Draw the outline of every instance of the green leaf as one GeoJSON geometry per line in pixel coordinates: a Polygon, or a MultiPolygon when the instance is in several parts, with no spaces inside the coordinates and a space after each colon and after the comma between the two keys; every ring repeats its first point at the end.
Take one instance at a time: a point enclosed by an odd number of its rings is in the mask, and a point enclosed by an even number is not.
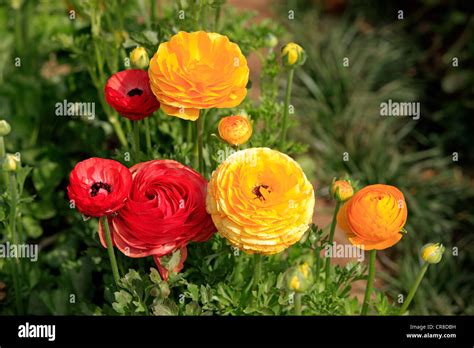
{"type": "Polygon", "coordinates": [[[131,303],[133,298],[131,294],[124,290],[120,290],[120,291],[114,293],[115,301],[117,301],[112,304],[113,309],[117,312],[121,314],[126,314],[128,305],[131,303]]]}
{"type": "Polygon", "coordinates": [[[28,236],[32,238],[38,238],[43,234],[43,230],[38,221],[33,218],[29,216],[23,216],[22,221],[23,225],[26,231],[28,236]]]}
{"type": "Polygon", "coordinates": [[[5,220],[6,216],[6,215],[3,205],[0,205],[0,222],[5,220]]]}
{"type": "Polygon", "coordinates": [[[154,267],[150,268],[150,279],[152,282],[153,283],[158,285],[162,283],[162,281],[161,277],[159,273],[154,267]]]}
{"type": "Polygon", "coordinates": [[[59,184],[62,179],[62,171],[60,167],[57,163],[45,160],[40,162],[39,166],[34,169],[32,174],[32,178],[35,189],[39,192],[44,195],[49,195],[59,184]]]}
{"type": "Polygon", "coordinates": [[[173,316],[178,314],[179,310],[178,306],[173,302],[169,301],[164,301],[166,302],[161,303],[155,300],[156,303],[153,306],[153,314],[157,316],[173,316]]]}
{"type": "Polygon", "coordinates": [[[31,212],[33,216],[37,219],[42,220],[50,219],[54,217],[55,216],[57,212],[55,208],[54,204],[52,200],[46,199],[48,200],[43,200],[36,202],[31,203],[29,206],[31,208],[31,212]]]}
{"type": "Polygon", "coordinates": [[[138,313],[143,313],[145,312],[145,308],[143,304],[141,303],[143,302],[137,301],[133,301],[133,303],[136,307],[135,312],[138,313]]]}
{"type": "Polygon", "coordinates": [[[19,194],[21,197],[21,195],[23,191],[24,184],[26,179],[33,168],[29,166],[23,166],[19,168],[16,174],[17,178],[17,182],[19,189],[19,194]]]}
{"type": "Polygon", "coordinates": [[[193,284],[188,284],[188,290],[191,296],[191,299],[194,301],[198,301],[199,297],[199,287],[197,285],[193,284]]]}
{"type": "Polygon", "coordinates": [[[188,315],[200,315],[200,314],[202,311],[198,303],[194,301],[187,304],[186,303],[185,310],[185,314],[188,315]]]}

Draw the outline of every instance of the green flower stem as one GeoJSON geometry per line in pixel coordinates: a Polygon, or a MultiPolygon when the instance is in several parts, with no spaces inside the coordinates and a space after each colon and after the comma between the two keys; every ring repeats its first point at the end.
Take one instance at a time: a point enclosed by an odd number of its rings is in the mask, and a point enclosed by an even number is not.
{"type": "Polygon", "coordinates": [[[373,286],[375,275],[375,265],[376,255],[376,251],[375,249],[370,251],[369,268],[368,278],[366,288],[363,305],[361,313],[361,315],[367,315],[368,308],[373,286]]]}
{"type": "Polygon", "coordinates": [[[111,266],[114,279],[115,283],[118,288],[119,285],[120,276],[119,273],[117,263],[115,256],[114,249],[112,242],[110,230],[106,215],[102,217],[100,217],[100,223],[101,223],[105,233],[105,236],[108,254],[111,266]]]}
{"type": "Polygon", "coordinates": [[[318,249],[316,249],[317,253],[316,267],[315,274],[315,281],[317,292],[319,292],[319,282],[321,266],[321,259],[320,250],[318,249]]]}
{"type": "MultiPolygon", "coordinates": [[[[341,203],[337,200],[336,204],[331,224],[329,238],[329,247],[332,247],[334,239],[335,227],[336,227],[337,215],[340,208],[341,203]]],[[[329,283],[330,273],[331,273],[330,262],[330,257],[326,257],[325,270],[325,286],[327,287],[329,283]]]]}
{"type": "Polygon", "coordinates": [[[288,73],[286,91],[283,114],[282,123],[282,128],[280,137],[279,148],[282,149],[286,142],[287,127],[288,119],[289,108],[291,96],[292,82],[293,84],[294,68],[289,68],[288,73]]]}
{"type": "Polygon", "coordinates": [[[238,254],[240,255],[238,256],[233,256],[237,258],[237,260],[234,267],[232,277],[232,283],[237,284],[241,284],[243,280],[242,273],[243,275],[244,270],[244,266],[243,255],[238,254]]]}
{"type": "Polygon", "coordinates": [[[156,19],[156,1],[158,0],[150,0],[150,25],[153,25],[155,23],[156,19]]]}
{"type": "Polygon", "coordinates": [[[113,116],[109,116],[109,121],[112,125],[117,136],[122,146],[127,147],[127,142],[125,134],[118,118],[116,115],[111,115],[113,116]]]}
{"type": "Polygon", "coordinates": [[[219,21],[221,13],[221,7],[220,2],[219,2],[215,9],[214,24],[214,32],[219,32],[218,28],[219,26],[219,21]]]}
{"type": "Polygon", "coordinates": [[[192,13],[195,13],[195,28],[196,30],[200,30],[202,28],[200,27],[201,21],[200,21],[202,6],[202,1],[200,0],[195,1],[198,3],[198,7],[193,6],[192,13]]]}
{"type": "Polygon", "coordinates": [[[257,286],[262,274],[262,255],[258,253],[257,252],[254,256],[254,267],[253,282],[255,288],[257,286]]]}
{"type": "Polygon", "coordinates": [[[150,124],[148,117],[144,119],[145,127],[146,145],[147,153],[151,155],[152,151],[151,135],[150,124]]]}
{"type": "Polygon", "coordinates": [[[413,285],[410,290],[408,295],[400,310],[400,315],[404,314],[407,310],[419,286],[429,266],[429,263],[425,262],[422,266],[413,285]]]}
{"type": "Polygon", "coordinates": [[[6,155],[4,141],[4,137],[2,136],[0,136],[0,160],[6,155]]]}
{"type": "Polygon", "coordinates": [[[133,121],[133,147],[132,145],[133,151],[133,157],[134,163],[138,163],[140,160],[140,128],[139,121],[133,121]]]}
{"type": "MultiPolygon", "coordinates": [[[[15,173],[11,172],[9,174],[10,187],[11,203],[11,210],[9,218],[9,225],[13,244],[18,245],[18,236],[16,228],[17,204],[18,204],[17,189],[17,185],[15,173]]],[[[17,254],[13,262],[13,280],[15,291],[15,300],[17,312],[20,315],[24,313],[21,288],[20,261],[17,254]]]]}
{"type": "Polygon", "coordinates": [[[204,172],[203,149],[203,137],[204,115],[200,115],[200,117],[195,121],[196,123],[196,145],[195,149],[196,161],[195,167],[202,175],[206,174],[204,172]]]}
{"type": "Polygon", "coordinates": [[[206,24],[208,23],[207,6],[205,2],[206,1],[200,1],[201,3],[200,8],[201,6],[201,14],[200,16],[201,20],[200,25],[200,29],[207,31],[207,27],[206,24]]]}
{"type": "Polygon", "coordinates": [[[294,300],[294,311],[295,315],[301,315],[302,313],[302,308],[301,310],[302,304],[302,294],[300,293],[295,293],[294,300]]]}
{"type": "MultiPolygon", "coordinates": [[[[0,136],[0,166],[1,164],[1,163],[6,154],[4,142],[4,137],[2,136],[0,136]]],[[[3,181],[6,189],[8,186],[8,174],[5,172],[1,171],[2,179],[0,179],[0,185],[3,179],[3,181]]]]}
{"type": "Polygon", "coordinates": [[[193,144],[193,126],[192,122],[188,121],[186,121],[187,128],[186,133],[186,140],[188,144],[193,144]]]}

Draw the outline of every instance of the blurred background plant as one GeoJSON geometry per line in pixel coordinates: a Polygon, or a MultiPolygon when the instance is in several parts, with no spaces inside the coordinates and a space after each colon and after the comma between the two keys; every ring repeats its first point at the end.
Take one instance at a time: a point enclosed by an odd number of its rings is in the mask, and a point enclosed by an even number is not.
{"type": "Polygon", "coordinates": [[[473,314],[474,305],[469,294],[474,292],[474,275],[470,270],[474,267],[473,203],[472,156],[470,135],[472,131],[473,93],[473,72],[472,7],[464,2],[416,1],[401,5],[394,2],[356,1],[300,1],[294,2],[295,12],[301,14],[301,20],[287,21],[289,30],[308,51],[308,63],[296,75],[295,102],[301,125],[293,130],[293,136],[309,144],[316,177],[323,187],[327,187],[334,176],[346,173],[363,184],[386,183],[401,188],[406,197],[410,213],[407,226],[408,236],[392,251],[386,253],[379,259],[389,272],[383,273],[386,290],[394,299],[408,291],[405,284],[414,282],[419,261],[406,255],[412,255],[426,242],[440,240],[448,246],[447,256],[435,271],[429,272],[412,305],[411,313],[424,314],[473,314]],[[421,103],[421,117],[418,121],[408,117],[380,117],[380,103],[389,101],[412,101],[421,103]],[[458,58],[459,66],[452,65],[454,57],[458,58]],[[399,9],[403,11],[403,19],[398,19],[399,9]]]}
{"type": "MultiPolygon", "coordinates": [[[[403,8],[405,20],[396,20],[397,2],[327,0],[262,2],[272,18],[261,19],[261,13],[236,10],[249,5],[246,1],[232,1],[233,7],[222,0],[138,1],[111,0],[49,1],[4,0],[0,2],[0,119],[8,119],[13,129],[6,144],[8,152],[20,151],[24,168],[34,168],[24,184],[24,195],[32,201],[21,206],[21,223],[30,242],[39,243],[40,260],[28,268],[27,311],[32,314],[293,314],[295,293],[283,283],[289,267],[307,262],[311,265],[315,282],[302,299],[302,314],[357,314],[361,308],[350,292],[353,282],[363,278],[364,270],[360,263],[335,267],[330,288],[325,289],[318,273],[322,266],[318,255],[327,243],[327,234],[314,226],[305,241],[278,256],[269,257],[265,263],[266,278],[252,290],[245,283],[251,276],[250,257],[232,249],[218,236],[208,243],[191,245],[183,274],[172,276],[168,285],[158,279],[150,259],[131,260],[119,255],[123,274],[130,269],[119,293],[102,284],[113,284],[110,269],[97,237],[97,223],[84,220],[70,208],[65,193],[69,173],[75,163],[90,156],[113,157],[125,163],[131,125],[103,103],[103,85],[109,76],[128,67],[128,53],[137,46],[144,46],[151,58],[159,43],[178,31],[199,28],[224,33],[239,45],[252,66],[250,97],[235,110],[212,110],[206,116],[204,157],[208,167],[213,168],[234,150],[216,137],[218,120],[225,115],[246,113],[254,124],[254,134],[247,146],[278,147],[285,81],[279,61],[279,48],[291,40],[304,47],[308,56],[305,66],[296,70],[292,101],[296,111],[290,122],[290,141],[283,151],[297,157],[323,197],[329,197],[327,190],[333,177],[348,174],[362,184],[381,182],[399,186],[406,195],[410,212],[408,235],[393,251],[381,254],[384,283],[374,302],[377,314],[396,313],[392,302],[401,293],[406,294],[417,273],[419,247],[430,241],[442,242],[449,250],[442,262],[427,274],[410,308],[410,314],[473,314],[473,265],[472,204],[472,168],[474,157],[470,151],[473,63],[472,19],[464,2],[415,1],[403,8]],[[421,119],[379,117],[381,101],[421,101],[421,119]],[[96,118],[56,116],[55,105],[64,101],[96,103],[96,118]],[[451,67],[452,56],[459,57],[459,67],[451,67]],[[295,20],[288,20],[288,10],[294,10],[295,20]],[[453,247],[458,247],[459,256],[452,256],[453,247]],[[458,161],[453,163],[453,152],[458,152],[458,161]],[[349,67],[342,65],[348,57],[349,67]]],[[[142,158],[171,158],[192,166],[193,144],[187,143],[190,124],[157,111],[149,120],[154,148],[142,158]]],[[[0,313],[14,314],[14,299],[9,294],[0,300],[0,313]]],[[[8,268],[0,262],[0,282],[12,283],[8,268]]]]}

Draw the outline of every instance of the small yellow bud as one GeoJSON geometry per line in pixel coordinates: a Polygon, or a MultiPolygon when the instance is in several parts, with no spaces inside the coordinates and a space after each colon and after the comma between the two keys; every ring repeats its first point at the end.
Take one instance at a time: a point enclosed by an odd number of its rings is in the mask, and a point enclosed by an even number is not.
{"type": "Polygon", "coordinates": [[[218,128],[219,136],[229,144],[234,146],[241,145],[245,143],[249,140],[252,135],[253,131],[251,122],[247,117],[240,115],[235,115],[233,116],[223,117],[218,124],[218,128]]]}
{"type": "Polygon", "coordinates": [[[284,46],[281,53],[283,65],[287,67],[291,67],[299,66],[303,65],[306,59],[306,54],[303,48],[297,44],[291,42],[284,46]]]}
{"type": "Polygon", "coordinates": [[[2,167],[2,169],[6,172],[15,172],[17,169],[17,161],[16,157],[12,154],[7,154],[3,160],[2,167]]]}
{"type": "Polygon", "coordinates": [[[132,65],[133,66],[139,69],[145,69],[148,67],[149,63],[149,56],[145,48],[143,47],[136,47],[130,54],[130,61],[132,65]]]}
{"type": "Polygon", "coordinates": [[[442,258],[445,248],[442,244],[438,243],[428,243],[422,247],[420,254],[421,254],[421,258],[426,262],[430,263],[431,264],[436,264],[440,262],[442,258]]]}
{"type": "Polygon", "coordinates": [[[336,180],[334,178],[331,187],[331,196],[339,202],[344,202],[348,200],[353,196],[354,192],[353,188],[349,180],[336,180]]]}
{"type": "Polygon", "coordinates": [[[288,269],[285,275],[287,289],[291,291],[298,292],[304,292],[308,290],[311,286],[313,282],[312,272],[310,267],[308,263],[304,261],[304,263],[294,267],[288,269]]]}
{"type": "Polygon", "coordinates": [[[11,127],[7,121],[5,120],[0,120],[0,136],[6,136],[10,133],[11,129],[11,127]]]}

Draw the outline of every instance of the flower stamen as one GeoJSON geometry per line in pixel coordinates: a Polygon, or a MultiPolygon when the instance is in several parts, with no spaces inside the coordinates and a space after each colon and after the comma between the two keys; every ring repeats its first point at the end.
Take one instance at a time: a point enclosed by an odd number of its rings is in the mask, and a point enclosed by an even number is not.
{"type": "Polygon", "coordinates": [[[143,90],[142,90],[138,88],[135,88],[131,90],[126,94],[130,97],[137,96],[135,95],[141,96],[143,94],[143,90]]]}
{"type": "Polygon", "coordinates": [[[260,201],[264,201],[266,200],[264,196],[261,192],[260,190],[261,188],[265,189],[269,193],[271,192],[268,185],[257,185],[257,186],[253,188],[252,192],[256,197],[253,199],[260,199],[260,201]]]}
{"type": "Polygon", "coordinates": [[[92,197],[98,196],[97,195],[101,189],[103,189],[107,191],[109,193],[111,192],[111,188],[109,184],[100,182],[96,182],[91,186],[91,190],[90,195],[92,197]]]}

